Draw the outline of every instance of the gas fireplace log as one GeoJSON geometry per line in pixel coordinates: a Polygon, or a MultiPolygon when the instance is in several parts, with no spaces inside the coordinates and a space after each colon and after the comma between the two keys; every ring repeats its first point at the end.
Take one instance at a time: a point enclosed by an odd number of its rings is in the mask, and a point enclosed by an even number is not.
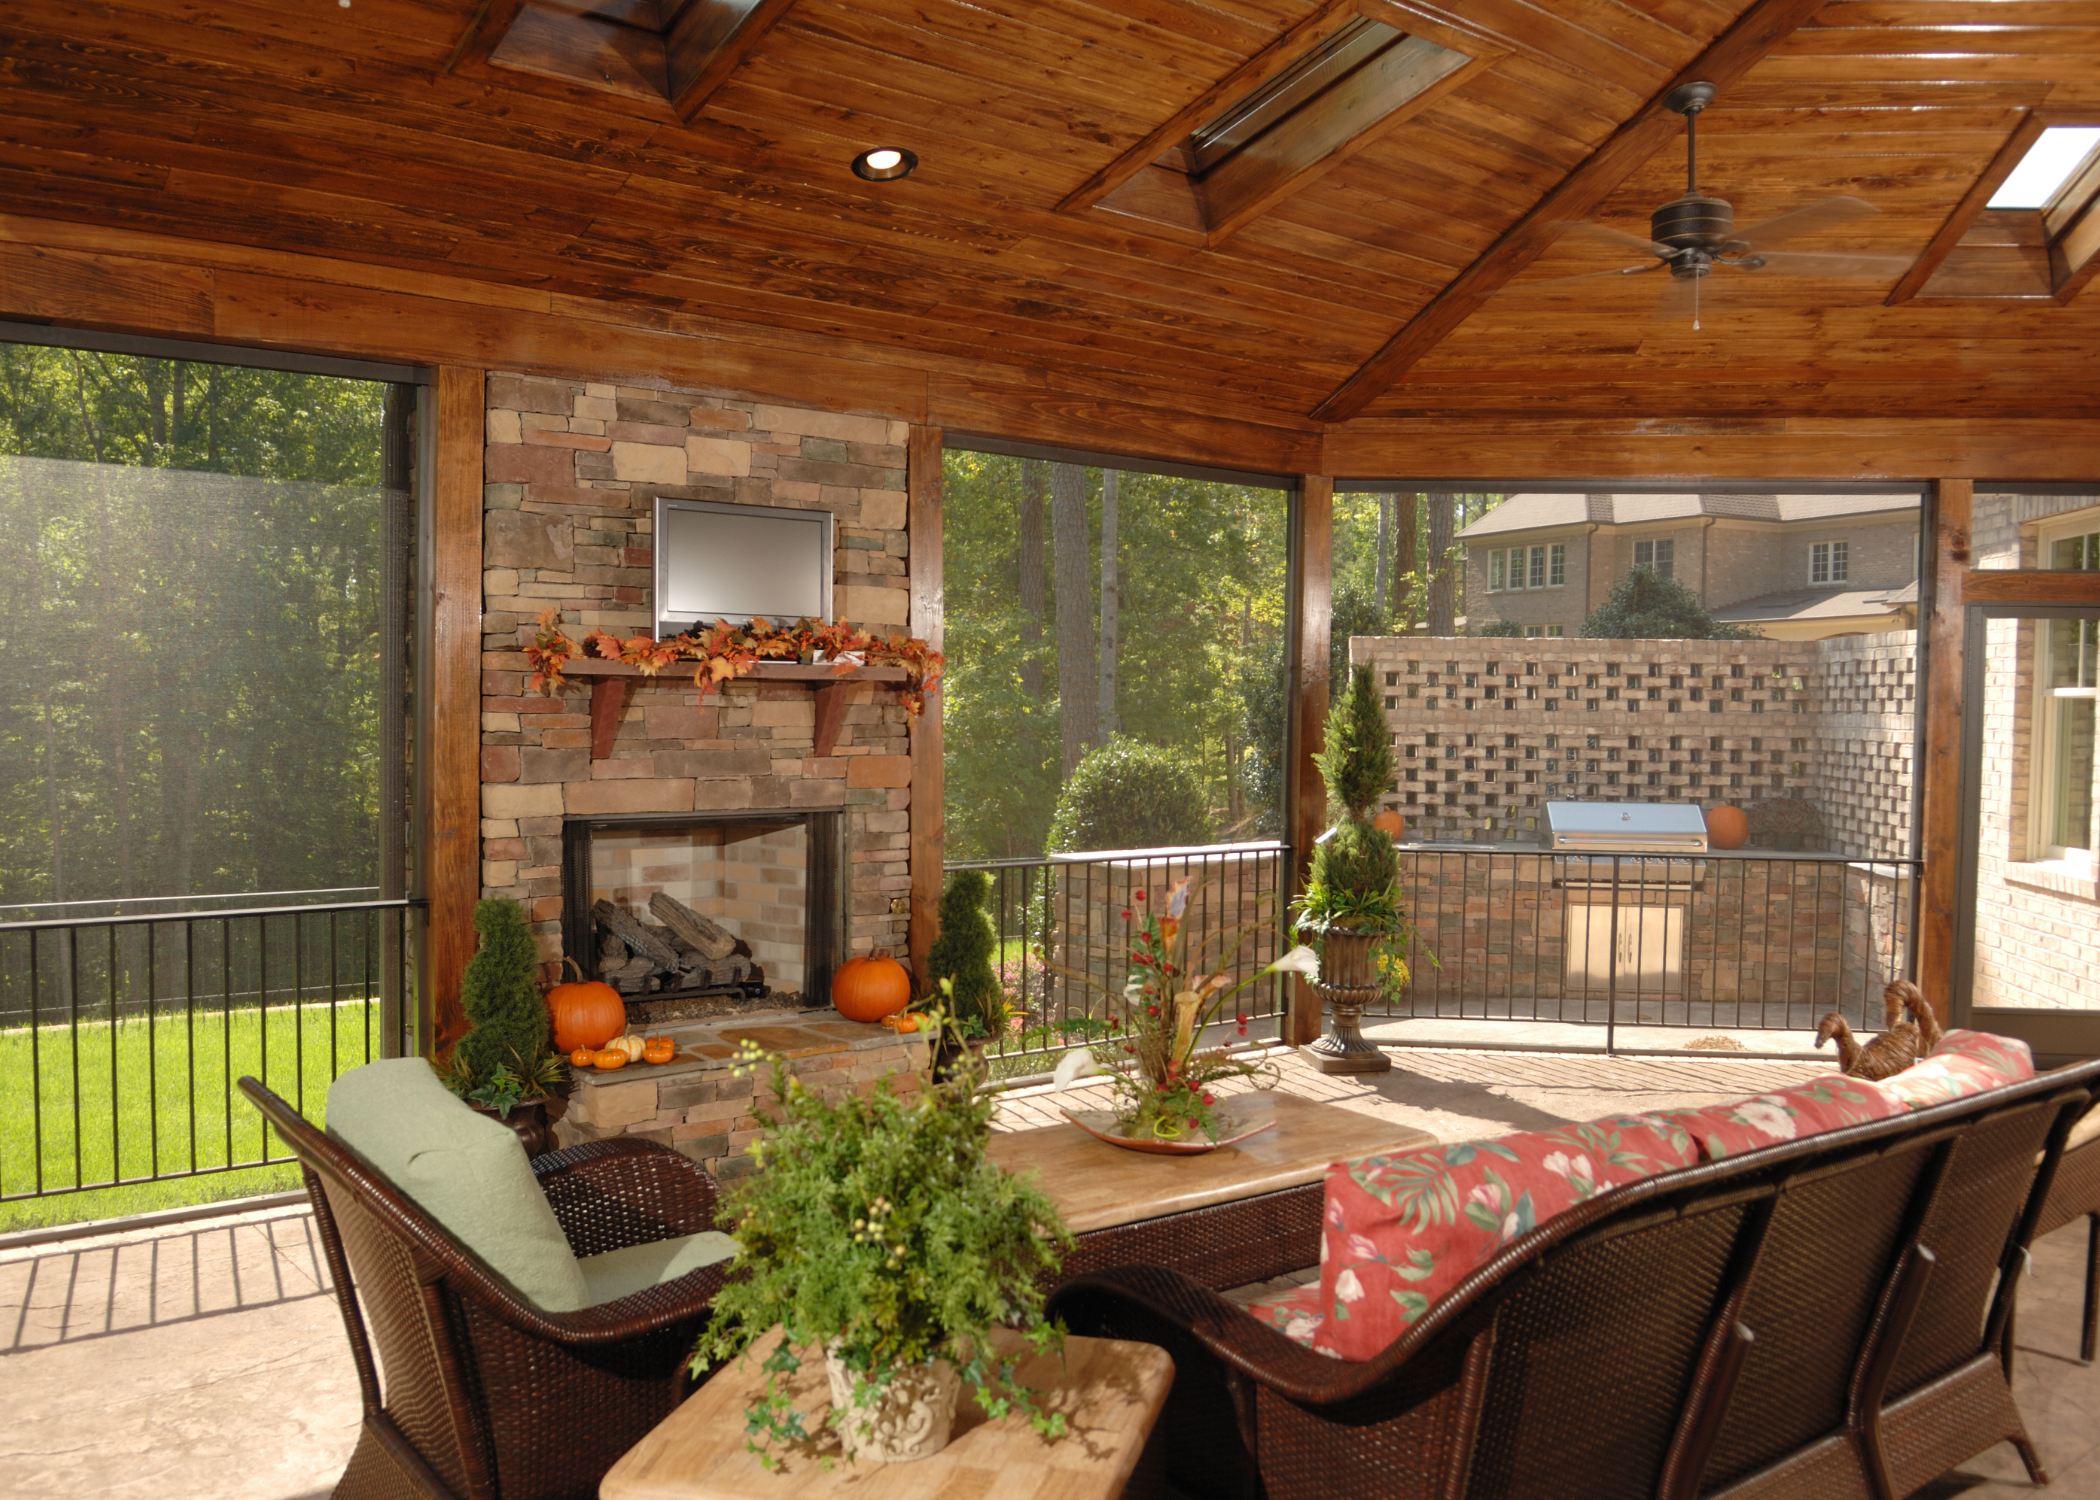
{"type": "Polygon", "coordinates": [[[636,954],[647,958],[659,969],[673,971],[680,967],[679,955],[670,944],[652,933],[647,926],[609,901],[601,900],[594,903],[593,912],[601,926],[610,930],[636,954]]]}
{"type": "Polygon", "coordinates": [[[659,892],[651,896],[648,908],[664,925],[710,960],[720,960],[729,956],[735,948],[735,937],[721,926],[665,893],[659,892]]]}
{"type": "Polygon", "coordinates": [[[693,986],[722,986],[744,982],[751,971],[751,962],[739,956],[733,956],[716,962],[702,962],[688,967],[684,972],[684,983],[693,986]]]}

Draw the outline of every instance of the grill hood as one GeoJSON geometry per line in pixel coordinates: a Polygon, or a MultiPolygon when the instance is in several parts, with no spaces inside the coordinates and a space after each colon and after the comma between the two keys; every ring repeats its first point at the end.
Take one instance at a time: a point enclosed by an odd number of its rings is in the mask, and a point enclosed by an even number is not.
{"type": "Polygon", "coordinates": [[[1704,854],[1709,850],[1704,816],[1696,804],[1550,801],[1545,807],[1550,850],[1571,853],[1704,854]]]}

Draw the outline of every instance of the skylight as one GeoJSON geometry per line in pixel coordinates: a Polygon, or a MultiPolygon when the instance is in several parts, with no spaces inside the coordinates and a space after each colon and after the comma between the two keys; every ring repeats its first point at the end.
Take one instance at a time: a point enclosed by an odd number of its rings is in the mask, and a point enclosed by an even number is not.
{"type": "Polygon", "coordinates": [[[1987,203],[1990,209],[2044,209],[2100,143],[2100,127],[2053,127],[2045,129],[2011,174],[1987,203]]]}

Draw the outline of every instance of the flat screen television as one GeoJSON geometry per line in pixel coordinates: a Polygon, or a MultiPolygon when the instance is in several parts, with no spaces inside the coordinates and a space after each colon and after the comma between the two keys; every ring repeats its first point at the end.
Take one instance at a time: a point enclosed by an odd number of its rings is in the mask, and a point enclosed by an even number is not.
{"type": "Polygon", "coordinates": [[[657,497],[655,504],[655,633],[662,640],[719,620],[745,625],[756,615],[780,625],[805,617],[829,623],[832,606],[834,519],[830,512],[657,497]]]}

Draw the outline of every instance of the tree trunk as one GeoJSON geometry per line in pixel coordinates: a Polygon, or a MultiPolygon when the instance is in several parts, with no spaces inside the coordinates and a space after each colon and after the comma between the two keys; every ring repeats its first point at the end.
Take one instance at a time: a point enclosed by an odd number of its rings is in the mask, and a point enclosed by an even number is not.
{"type": "Polygon", "coordinates": [[[1456,496],[1448,491],[1428,495],[1428,566],[1431,570],[1427,606],[1429,633],[1433,636],[1450,636],[1456,634],[1454,572],[1449,556],[1453,544],[1456,496]]]}
{"type": "Polygon", "coordinates": [[[1059,702],[1063,744],[1062,767],[1067,777],[1096,736],[1097,689],[1092,600],[1092,572],[1086,511],[1085,470],[1079,465],[1052,464],[1050,484],[1053,538],[1059,702]]]}
{"type": "Polygon", "coordinates": [[[1393,515],[1393,498],[1389,493],[1377,496],[1378,511],[1375,565],[1374,607],[1381,620],[1388,616],[1389,578],[1388,570],[1391,527],[1393,515]]]}
{"type": "Polygon", "coordinates": [[[1413,590],[1420,564],[1419,554],[1420,534],[1420,498],[1416,493],[1394,495],[1395,511],[1393,573],[1395,599],[1393,613],[1399,617],[1404,628],[1411,631],[1416,617],[1413,590]]]}
{"type": "Polygon", "coordinates": [[[1018,548],[1018,590],[1022,613],[1020,626],[1021,672],[1024,689],[1030,696],[1041,697],[1043,690],[1041,655],[1042,629],[1045,611],[1044,506],[1048,465],[1035,459],[1022,461],[1018,548]]]}
{"type": "Polygon", "coordinates": [[[1100,620],[1097,725],[1099,738],[1103,742],[1118,729],[1116,716],[1119,638],[1118,520],[1120,476],[1117,470],[1104,470],[1102,484],[1100,558],[1100,620]]]}

